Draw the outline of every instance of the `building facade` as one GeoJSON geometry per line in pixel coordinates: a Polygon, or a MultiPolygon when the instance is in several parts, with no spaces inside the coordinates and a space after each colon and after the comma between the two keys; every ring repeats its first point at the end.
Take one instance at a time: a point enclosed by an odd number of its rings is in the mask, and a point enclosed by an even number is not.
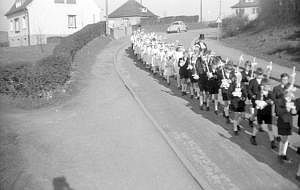
{"type": "Polygon", "coordinates": [[[109,22],[109,26],[112,27],[116,27],[125,25],[132,25],[130,26],[138,25],[141,23],[141,19],[144,18],[156,18],[158,17],[147,8],[140,3],[135,0],[128,0],[128,1],[124,3],[124,4],[114,11],[108,16],[109,22]]]}
{"type": "Polygon", "coordinates": [[[239,2],[233,6],[231,8],[236,12],[234,13],[238,16],[247,16],[250,21],[254,20],[258,17],[260,10],[259,4],[259,0],[239,0],[239,2]]]}
{"type": "Polygon", "coordinates": [[[69,35],[83,28],[84,26],[104,20],[104,14],[93,0],[22,0],[16,0],[13,6],[5,15],[9,21],[9,29],[8,33],[9,43],[11,47],[20,46],[26,46],[31,45],[44,44],[47,42],[47,38],[53,36],[64,36],[69,35]]]}

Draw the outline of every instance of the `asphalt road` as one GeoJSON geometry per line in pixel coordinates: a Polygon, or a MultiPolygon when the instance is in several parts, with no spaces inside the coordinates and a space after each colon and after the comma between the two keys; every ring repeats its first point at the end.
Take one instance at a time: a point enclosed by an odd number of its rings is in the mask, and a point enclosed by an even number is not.
{"type": "Polygon", "coordinates": [[[0,178],[0,190],[48,190],[53,189],[52,184],[54,178],[64,176],[68,184],[75,190],[116,190],[120,189],[137,190],[164,190],[175,189],[180,190],[184,189],[195,190],[200,188],[196,182],[182,164],[154,126],[144,113],[124,86],[117,74],[113,65],[113,56],[124,41],[115,41],[109,44],[103,51],[99,51],[101,43],[96,39],[82,50],[76,57],[76,61],[88,65],[92,64],[88,74],[80,77],[80,82],[76,83],[78,91],[70,100],[59,106],[31,111],[24,111],[15,109],[9,110],[2,108],[0,117],[1,121],[0,127],[1,131],[0,178]]]}

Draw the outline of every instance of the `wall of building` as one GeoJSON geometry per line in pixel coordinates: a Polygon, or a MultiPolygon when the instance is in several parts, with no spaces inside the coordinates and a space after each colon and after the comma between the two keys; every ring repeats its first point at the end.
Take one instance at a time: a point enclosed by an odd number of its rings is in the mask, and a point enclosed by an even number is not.
{"type": "Polygon", "coordinates": [[[13,15],[8,18],[9,24],[8,38],[10,46],[12,47],[21,46],[27,46],[28,44],[28,18],[25,11],[21,12],[16,13],[18,14],[13,15]],[[16,30],[15,19],[19,19],[19,29],[17,32],[16,30]]]}
{"type": "MultiPolygon", "coordinates": [[[[29,32],[28,27],[24,28],[22,27],[23,23],[19,24],[21,25],[20,32],[16,32],[13,30],[9,30],[9,38],[10,46],[23,46],[28,45],[28,31],[30,35],[30,44],[33,45],[44,43],[46,43],[47,37],[56,36],[66,36],[78,31],[88,24],[92,24],[103,20],[103,15],[94,0],[76,0],[76,4],[59,4],[55,3],[55,0],[35,0],[29,5],[27,7],[29,15],[29,32]],[[68,15],[76,15],[76,27],[68,27],[68,15]]],[[[22,17],[27,15],[25,12],[18,12],[7,19],[12,20],[16,18],[20,18],[20,21],[23,22],[22,17]]],[[[28,20],[26,16],[26,23],[28,20]]]]}
{"type": "Polygon", "coordinates": [[[248,16],[249,21],[250,20],[253,20],[257,18],[258,17],[259,9],[258,7],[249,7],[245,8],[236,8],[234,9],[235,13],[237,16],[241,16],[242,15],[238,12],[242,11],[244,12],[243,14],[244,16],[248,16]]]}
{"type": "Polygon", "coordinates": [[[100,21],[100,9],[94,1],[95,0],[76,0],[76,4],[58,4],[53,2],[56,0],[44,0],[42,1],[34,1],[28,7],[30,15],[30,33],[35,35],[42,34],[48,35],[52,34],[59,35],[68,35],[73,33],[81,29],[85,26],[89,24],[95,23],[100,21]],[[76,28],[72,28],[68,27],[68,15],[76,15],[76,28]]]}
{"type": "Polygon", "coordinates": [[[128,17],[126,18],[109,18],[109,26],[113,28],[116,27],[121,26],[125,24],[125,25],[127,24],[132,25],[136,25],[141,23],[141,17],[128,17]]]}

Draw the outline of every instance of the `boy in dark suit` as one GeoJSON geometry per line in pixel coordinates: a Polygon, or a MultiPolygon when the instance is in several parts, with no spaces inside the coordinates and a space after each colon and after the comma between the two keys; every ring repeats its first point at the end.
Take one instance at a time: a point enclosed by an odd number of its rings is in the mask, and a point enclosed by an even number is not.
{"type": "Polygon", "coordinates": [[[250,113],[251,115],[249,119],[249,126],[252,127],[253,127],[253,123],[255,119],[256,113],[256,105],[255,101],[258,100],[258,97],[261,91],[261,82],[264,77],[263,74],[263,69],[261,68],[257,68],[256,72],[256,76],[255,78],[250,80],[248,90],[248,97],[252,104],[252,107],[250,113]]]}
{"type": "MultiPolygon", "coordinates": [[[[271,149],[275,149],[276,147],[274,139],[274,133],[272,122],[273,118],[272,113],[272,108],[273,104],[271,87],[269,82],[268,79],[263,79],[261,83],[262,88],[258,96],[256,101],[257,117],[258,128],[263,128],[261,127],[263,123],[267,125],[269,138],[270,139],[271,149]]],[[[254,128],[253,126],[253,131],[252,135],[250,139],[251,144],[256,145],[257,145],[256,139],[256,135],[258,130],[256,126],[254,128]]]]}

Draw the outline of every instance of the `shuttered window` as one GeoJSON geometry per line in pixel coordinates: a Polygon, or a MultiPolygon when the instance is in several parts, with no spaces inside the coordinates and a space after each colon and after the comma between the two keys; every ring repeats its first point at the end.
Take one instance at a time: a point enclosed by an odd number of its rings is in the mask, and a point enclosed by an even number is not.
{"type": "Polygon", "coordinates": [[[66,0],[56,0],[53,2],[60,4],[64,4],[64,1],[66,0]]]}
{"type": "Polygon", "coordinates": [[[76,4],[76,0],[67,0],[67,4],[76,4]]]}

